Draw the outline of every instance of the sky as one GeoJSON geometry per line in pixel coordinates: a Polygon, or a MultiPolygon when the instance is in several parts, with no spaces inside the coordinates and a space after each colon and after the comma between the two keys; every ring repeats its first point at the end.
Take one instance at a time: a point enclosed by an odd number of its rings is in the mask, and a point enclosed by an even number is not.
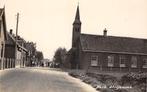
{"type": "Polygon", "coordinates": [[[32,41],[36,43],[37,45],[37,50],[39,50],[43,52],[45,58],[47,58],[52,59],[57,48],[62,47],[66,48],[68,51],[71,47],[72,31],[72,24],[74,20],[77,6],[79,1],[80,15],[82,24],[82,28],[80,32],[89,34],[102,35],[105,28],[108,30],[108,35],[115,36],[135,37],[136,38],[147,38],[147,0],[0,0],[0,5],[1,9],[5,4],[6,18],[7,26],[7,30],[13,29],[14,34],[15,33],[16,27],[16,14],[18,13],[20,14],[19,23],[18,34],[22,37],[27,41],[32,41]]]}

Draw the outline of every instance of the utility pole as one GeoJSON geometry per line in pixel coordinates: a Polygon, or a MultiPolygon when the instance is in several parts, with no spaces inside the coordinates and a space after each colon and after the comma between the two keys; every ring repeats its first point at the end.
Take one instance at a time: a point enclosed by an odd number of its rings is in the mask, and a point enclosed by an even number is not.
{"type": "Polygon", "coordinates": [[[19,17],[19,13],[17,13],[17,17],[16,28],[16,32],[15,45],[15,68],[18,63],[17,58],[17,45],[18,33],[18,29],[19,17]]]}

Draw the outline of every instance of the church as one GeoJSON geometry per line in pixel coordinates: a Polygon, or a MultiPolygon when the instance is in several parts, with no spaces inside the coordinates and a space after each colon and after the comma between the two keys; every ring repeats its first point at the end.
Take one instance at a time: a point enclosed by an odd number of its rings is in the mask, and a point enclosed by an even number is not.
{"type": "Polygon", "coordinates": [[[98,71],[109,71],[128,72],[128,71],[135,72],[147,72],[147,39],[138,38],[128,37],[111,36],[107,35],[107,31],[106,28],[103,32],[103,35],[94,35],[81,33],[81,24],[79,6],[77,6],[77,9],[75,19],[73,23],[72,42],[72,48],[68,51],[67,58],[69,59],[67,59],[70,63],[70,68],[75,69],[91,70],[98,71]]]}

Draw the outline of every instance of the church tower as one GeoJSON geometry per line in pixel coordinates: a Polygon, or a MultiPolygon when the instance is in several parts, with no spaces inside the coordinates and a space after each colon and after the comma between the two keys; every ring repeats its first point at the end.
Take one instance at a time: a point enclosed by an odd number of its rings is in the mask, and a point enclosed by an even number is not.
{"type": "Polygon", "coordinates": [[[76,47],[77,42],[79,41],[81,30],[81,26],[80,15],[79,10],[79,6],[78,4],[77,9],[75,19],[73,23],[73,27],[72,40],[72,47],[76,47]]]}

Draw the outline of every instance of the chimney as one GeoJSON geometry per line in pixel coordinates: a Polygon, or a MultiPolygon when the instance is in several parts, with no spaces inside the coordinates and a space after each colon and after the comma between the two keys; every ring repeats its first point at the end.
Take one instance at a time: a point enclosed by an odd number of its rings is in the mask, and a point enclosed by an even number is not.
{"type": "Polygon", "coordinates": [[[13,31],[14,30],[10,29],[10,33],[12,36],[13,31]]]}
{"type": "Polygon", "coordinates": [[[106,27],[103,32],[103,36],[107,36],[107,32],[106,27]]]}

